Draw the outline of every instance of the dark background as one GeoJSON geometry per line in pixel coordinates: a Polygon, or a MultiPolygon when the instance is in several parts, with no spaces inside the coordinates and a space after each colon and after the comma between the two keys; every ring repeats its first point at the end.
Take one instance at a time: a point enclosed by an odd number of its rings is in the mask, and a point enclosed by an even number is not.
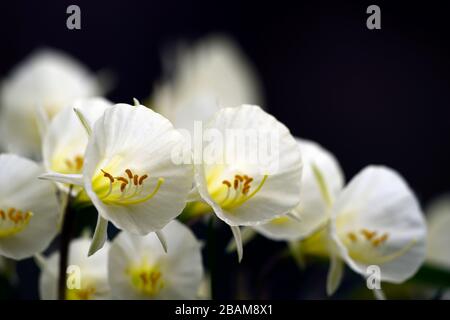
{"type": "MultiPolygon", "coordinates": [[[[118,76],[118,84],[108,97],[116,102],[130,102],[133,96],[143,100],[149,96],[153,84],[161,75],[161,48],[180,39],[194,40],[213,32],[224,32],[235,38],[255,66],[263,83],[266,99],[266,107],[296,135],[318,141],[338,157],[348,180],[367,164],[383,164],[393,167],[404,176],[424,205],[433,197],[450,189],[450,141],[449,137],[450,75],[450,50],[449,7],[444,2],[378,1],[308,1],[304,2],[260,1],[251,2],[235,1],[57,1],[12,1],[0,3],[0,76],[4,75],[34,49],[44,46],[59,48],[78,58],[94,70],[108,68],[118,76]],[[366,7],[374,3],[381,7],[382,30],[366,29],[366,7]],[[67,30],[66,25],[66,7],[77,3],[81,8],[81,30],[67,30]]],[[[246,281],[239,281],[241,271],[260,270],[283,245],[261,239],[248,245],[242,265],[238,268],[235,256],[223,256],[220,263],[221,289],[217,296],[224,298],[232,296],[238,282],[246,284],[252,296],[282,298],[313,297],[324,297],[326,266],[313,274],[301,273],[292,262],[281,262],[270,273],[265,291],[257,289],[261,279],[254,271],[245,275],[246,281]]],[[[19,265],[19,272],[24,279],[17,295],[24,298],[36,298],[36,269],[29,260],[19,265]]],[[[221,228],[217,247],[221,249],[231,235],[228,229],[221,228]]]]}

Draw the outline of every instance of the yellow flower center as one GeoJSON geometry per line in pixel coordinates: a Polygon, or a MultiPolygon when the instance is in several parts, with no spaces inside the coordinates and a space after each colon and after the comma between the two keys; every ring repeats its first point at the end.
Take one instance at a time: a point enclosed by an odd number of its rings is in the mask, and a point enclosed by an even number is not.
{"type": "Polygon", "coordinates": [[[105,204],[114,205],[133,205],[143,203],[151,199],[157,193],[164,182],[164,178],[159,178],[151,189],[151,183],[147,184],[149,181],[149,174],[137,175],[130,169],[125,169],[123,175],[119,176],[114,176],[105,170],[101,169],[99,171],[92,180],[92,186],[94,191],[105,204]]]}
{"type": "MultiPolygon", "coordinates": [[[[265,183],[268,177],[267,175],[264,175],[262,179],[259,183],[256,188],[252,189],[252,185],[254,181],[254,178],[244,174],[242,175],[236,174],[232,180],[224,179],[220,185],[216,187],[208,188],[212,197],[216,203],[218,203],[223,209],[230,210],[240,206],[246,202],[258,193],[261,189],[265,183]]],[[[212,185],[208,183],[208,186],[212,185]]]]}
{"type": "Polygon", "coordinates": [[[59,173],[68,174],[76,174],[81,173],[83,168],[84,163],[84,159],[82,155],[77,155],[73,157],[55,157],[52,161],[52,170],[59,173]]]}
{"type": "Polygon", "coordinates": [[[130,279],[131,283],[135,289],[144,294],[150,297],[154,297],[163,289],[165,285],[162,273],[157,265],[150,265],[144,260],[142,264],[138,266],[134,266],[127,269],[126,272],[130,279]]]}
{"type": "Polygon", "coordinates": [[[33,213],[29,211],[24,212],[15,208],[9,208],[5,210],[0,209],[0,238],[8,237],[16,234],[24,230],[27,226],[30,220],[33,215],[33,213]]]}
{"type": "Polygon", "coordinates": [[[384,247],[389,240],[390,236],[388,232],[381,233],[375,230],[371,230],[364,228],[351,231],[347,231],[346,233],[340,235],[341,239],[347,248],[349,252],[350,257],[356,261],[366,264],[378,264],[380,265],[391,261],[403,255],[415,244],[415,240],[410,241],[408,244],[396,251],[387,253],[384,247]]]}

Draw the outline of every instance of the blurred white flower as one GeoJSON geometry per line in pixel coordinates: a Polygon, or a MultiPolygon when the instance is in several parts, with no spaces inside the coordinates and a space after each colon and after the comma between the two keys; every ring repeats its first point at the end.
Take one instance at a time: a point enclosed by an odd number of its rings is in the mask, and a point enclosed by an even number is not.
{"type": "MultiPolygon", "coordinates": [[[[87,254],[90,244],[90,240],[86,238],[79,238],[71,241],[69,249],[68,266],[69,265],[66,283],[66,300],[87,300],[110,299],[110,290],[108,282],[108,269],[107,265],[109,244],[105,242],[105,246],[94,256],[88,257],[87,254]]],[[[59,253],[58,251],[46,258],[40,261],[41,272],[39,282],[39,290],[41,299],[48,300],[58,300],[59,253]]]]}
{"type": "Polygon", "coordinates": [[[428,227],[427,256],[427,262],[443,269],[450,270],[450,195],[444,195],[437,198],[428,206],[426,211],[427,215],[428,227]]]}
{"type": "Polygon", "coordinates": [[[39,180],[38,176],[44,172],[43,168],[32,161],[15,155],[7,154],[0,154],[0,255],[17,260],[27,258],[46,249],[46,248],[57,233],[58,214],[59,210],[55,189],[51,183],[39,180]]]}
{"type": "MultiPolygon", "coordinates": [[[[205,131],[212,130],[224,139],[221,145],[226,146],[237,144],[234,148],[225,147],[217,151],[217,159],[223,159],[223,162],[204,159],[200,164],[195,164],[195,178],[197,190],[203,199],[214,211],[219,218],[231,226],[237,245],[240,260],[242,256],[242,246],[239,226],[252,226],[269,221],[278,216],[288,213],[298,205],[300,200],[300,193],[302,166],[300,151],[297,143],[286,127],[270,115],[257,106],[244,105],[236,108],[224,108],[218,111],[211,121],[205,127],[205,131]],[[255,133],[259,138],[266,133],[270,133],[271,138],[275,138],[272,153],[266,155],[261,151],[264,147],[264,139],[246,141],[248,137],[246,133],[255,133]],[[230,132],[237,134],[239,140],[234,140],[230,132]],[[242,145],[238,141],[245,141],[242,145]]],[[[212,141],[213,147],[217,147],[217,141],[212,141]]],[[[205,150],[210,147],[206,144],[205,150]]]]}
{"type": "MultiPolygon", "coordinates": [[[[74,109],[78,110],[83,113],[89,123],[94,124],[97,119],[101,117],[106,109],[112,106],[112,103],[102,98],[87,98],[85,99],[80,99],[66,107],[54,117],[50,123],[43,140],[43,161],[47,171],[50,171],[67,174],[78,174],[82,173],[85,149],[88,143],[88,134],[75,113],[74,109]]],[[[62,184],[58,184],[63,190],[67,190],[67,186],[62,184]]]]}
{"type": "Polygon", "coordinates": [[[200,244],[190,230],[178,221],[174,220],[167,225],[162,231],[167,241],[168,253],[164,252],[155,234],[144,236],[133,235],[122,231],[112,242],[109,253],[109,281],[114,299],[195,299],[203,277],[203,271],[200,244]]]}
{"type": "Polygon", "coordinates": [[[167,78],[164,82],[156,86],[151,103],[157,111],[171,120],[175,127],[187,129],[192,131],[194,120],[209,120],[220,107],[236,107],[242,104],[254,104],[263,105],[263,101],[260,84],[253,68],[232,40],[224,36],[212,36],[191,47],[182,47],[175,56],[171,55],[165,57],[167,78]]]}
{"type": "Polygon", "coordinates": [[[369,266],[375,265],[379,267],[381,272],[379,280],[394,283],[401,283],[414,275],[425,259],[426,226],[423,214],[415,196],[406,183],[396,172],[389,168],[377,166],[368,166],[354,177],[338,196],[333,204],[330,224],[303,241],[300,246],[302,252],[331,258],[331,263],[327,285],[327,294],[332,294],[338,287],[341,281],[343,272],[343,261],[356,272],[365,277],[370,276],[367,272],[369,266]]]}
{"type": "Polygon", "coordinates": [[[344,181],[343,172],[336,158],[328,151],[315,142],[302,139],[297,139],[300,148],[304,166],[301,181],[300,204],[291,212],[296,218],[287,215],[276,218],[267,223],[254,227],[258,232],[267,237],[274,240],[296,240],[307,237],[320,228],[325,226],[328,221],[331,207],[335,199],[343,187],[344,181]]]}
{"type": "MultiPolygon", "coordinates": [[[[85,154],[83,170],[83,174],[62,174],[51,172],[41,177],[60,182],[83,186],[87,194],[99,213],[99,219],[90,255],[96,251],[106,239],[106,220],[113,222],[117,227],[132,233],[143,235],[160,230],[183,210],[187,196],[192,186],[193,174],[191,165],[175,164],[172,160],[172,148],[181,149],[184,140],[180,133],[176,131],[167,119],[143,106],[133,106],[125,104],[118,104],[106,110],[94,124],[85,154]]],[[[83,116],[85,123],[88,118],[83,116]]]]}
{"type": "Polygon", "coordinates": [[[1,130],[0,143],[7,151],[28,156],[39,157],[41,150],[41,139],[38,127],[54,116],[64,107],[76,99],[100,94],[99,84],[95,78],[87,69],[72,58],[60,52],[51,50],[42,50],[34,53],[12,71],[9,77],[3,80],[0,92],[0,126],[1,130]]]}

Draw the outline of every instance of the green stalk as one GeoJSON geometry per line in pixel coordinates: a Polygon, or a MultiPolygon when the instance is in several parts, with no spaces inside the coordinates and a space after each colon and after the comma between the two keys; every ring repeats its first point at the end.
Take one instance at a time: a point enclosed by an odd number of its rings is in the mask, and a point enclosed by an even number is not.
{"type": "Polygon", "coordinates": [[[72,199],[71,194],[73,187],[74,186],[70,186],[68,196],[68,200],[66,205],[64,214],[63,219],[63,223],[60,240],[60,254],[59,265],[58,288],[58,300],[65,300],[66,296],[66,272],[68,264],[69,248],[70,242],[73,235],[75,215],[71,208],[72,199]]]}

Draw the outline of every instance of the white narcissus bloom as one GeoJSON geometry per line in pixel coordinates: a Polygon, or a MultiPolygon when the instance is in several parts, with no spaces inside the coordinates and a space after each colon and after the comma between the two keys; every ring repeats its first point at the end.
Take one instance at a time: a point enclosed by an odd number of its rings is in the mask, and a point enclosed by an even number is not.
{"type": "Polygon", "coordinates": [[[164,252],[155,234],[150,234],[144,237],[122,232],[112,242],[109,253],[108,274],[113,297],[120,299],[196,299],[203,276],[203,271],[201,255],[201,246],[191,231],[181,223],[175,220],[167,225],[162,231],[167,240],[168,252],[164,252]]]}
{"type": "Polygon", "coordinates": [[[300,204],[291,212],[296,218],[287,215],[276,218],[267,223],[254,227],[258,232],[267,237],[274,240],[296,240],[307,237],[317,230],[327,224],[329,217],[329,211],[335,199],[343,187],[344,179],[342,170],[337,160],[333,155],[318,144],[312,141],[301,139],[297,139],[301,151],[303,163],[303,172],[301,180],[300,204]]]}
{"type": "MultiPolygon", "coordinates": [[[[90,244],[90,240],[85,238],[79,238],[71,241],[69,248],[68,267],[65,298],[68,300],[89,300],[110,299],[110,290],[108,282],[108,266],[107,268],[109,243],[105,243],[105,246],[94,256],[88,257],[87,254],[90,244]]],[[[55,252],[47,258],[40,259],[39,263],[41,268],[41,272],[39,282],[39,290],[41,299],[48,300],[54,300],[58,299],[59,262],[59,252],[55,252]]]]}
{"type": "MultiPolygon", "coordinates": [[[[53,118],[49,125],[43,140],[43,161],[47,171],[49,171],[66,174],[78,174],[82,173],[85,149],[88,143],[88,134],[77,116],[74,110],[80,111],[92,125],[97,119],[101,117],[106,109],[112,106],[112,103],[102,98],[87,98],[85,99],[80,99],[65,108],[53,118]]],[[[60,185],[64,190],[68,186],[60,185]]]]}
{"type": "Polygon", "coordinates": [[[78,98],[88,97],[100,94],[100,88],[96,79],[86,68],[70,57],[60,52],[51,50],[43,50],[34,53],[12,71],[9,77],[3,80],[0,93],[0,125],[1,131],[0,142],[7,151],[28,156],[39,157],[41,151],[40,130],[43,122],[52,118],[63,108],[78,98]]]}
{"type": "Polygon", "coordinates": [[[428,227],[427,256],[427,262],[443,269],[450,270],[450,195],[447,194],[435,199],[428,207],[426,211],[427,215],[428,227]]]}
{"type": "Polygon", "coordinates": [[[168,62],[167,71],[172,73],[165,82],[156,87],[152,102],[157,111],[171,120],[175,127],[191,130],[195,120],[204,121],[209,120],[220,107],[234,107],[244,104],[254,104],[263,105],[260,84],[253,68],[232,40],[224,36],[212,36],[201,41],[193,47],[178,51],[174,59],[168,62]]]}
{"type": "Polygon", "coordinates": [[[401,283],[413,276],[424,261],[427,229],[423,213],[414,194],[407,184],[399,174],[390,169],[382,167],[368,167],[356,176],[343,191],[336,201],[331,222],[332,236],[340,255],[353,270],[363,275],[367,275],[367,267],[371,265],[378,265],[381,270],[381,280],[394,283],[401,283]]]}
{"type": "MultiPolygon", "coordinates": [[[[160,230],[183,210],[187,196],[192,186],[193,172],[191,165],[177,164],[172,160],[172,149],[181,149],[184,141],[182,136],[167,119],[143,106],[133,106],[125,104],[117,104],[107,110],[95,123],[92,129],[85,155],[82,175],[49,173],[41,177],[61,182],[82,186],[99,213],[99,219],[91,253],[98,249],[106,238],[106,219],[119,228],[132,233],[143,235],[160,230]]],[[[85,126],[88,120],[82,116],[85,126]]]]}
{"type": "Polygon", "coordinates": [[[414,275],[425,259],[426,225],[422,211],[414,194],[400,175],[391,169],[380,166],[368,166],[354,177],[338,196],[333,204],[330,223],[327,228],[321,230],[306,239],[301,243],[300,248],[306,253],[331,257],[331,265],[328,277],[327,288],[328,294],[332,294],[338,287],[342,278],[343,270],[343,260],[351,269],[365,277],[371,275],[368,271],[368,267],[374,265],[379,267],[381,272],[379,280],[394,283],[401,283],[414,275]]]}
{"type": "Polygon", "coordinates": [[[276,217],[288,213],[299,204],[300,196],[302,165],[300,150],[296,141],[287,128],[273,117],[257,106],[244,105],[236,108],[224,108],[218,111],[211,121],[204,128],[205,134],[213,134],[218,140],[212,139],[211,143],[204,145],[202,163],[195,165],[195,178],[197,190],[203,199],[214,211],[218,217],[232,227],[233,234],[236,239],[239,259],[242,259],[242,246],[239,226],[253,226],[267,222],[276,217]]]}
{"type": "Polygon", "coordinates": [[[0,255],[17,260],[27,258],[46,249],[46,248],[57,233],[58,214],[59,210],[55,189],[51,183],[37,179],[45,171],[39,165],[32,161],[15,155],[7,154],[0,154],[0,255]]]}

